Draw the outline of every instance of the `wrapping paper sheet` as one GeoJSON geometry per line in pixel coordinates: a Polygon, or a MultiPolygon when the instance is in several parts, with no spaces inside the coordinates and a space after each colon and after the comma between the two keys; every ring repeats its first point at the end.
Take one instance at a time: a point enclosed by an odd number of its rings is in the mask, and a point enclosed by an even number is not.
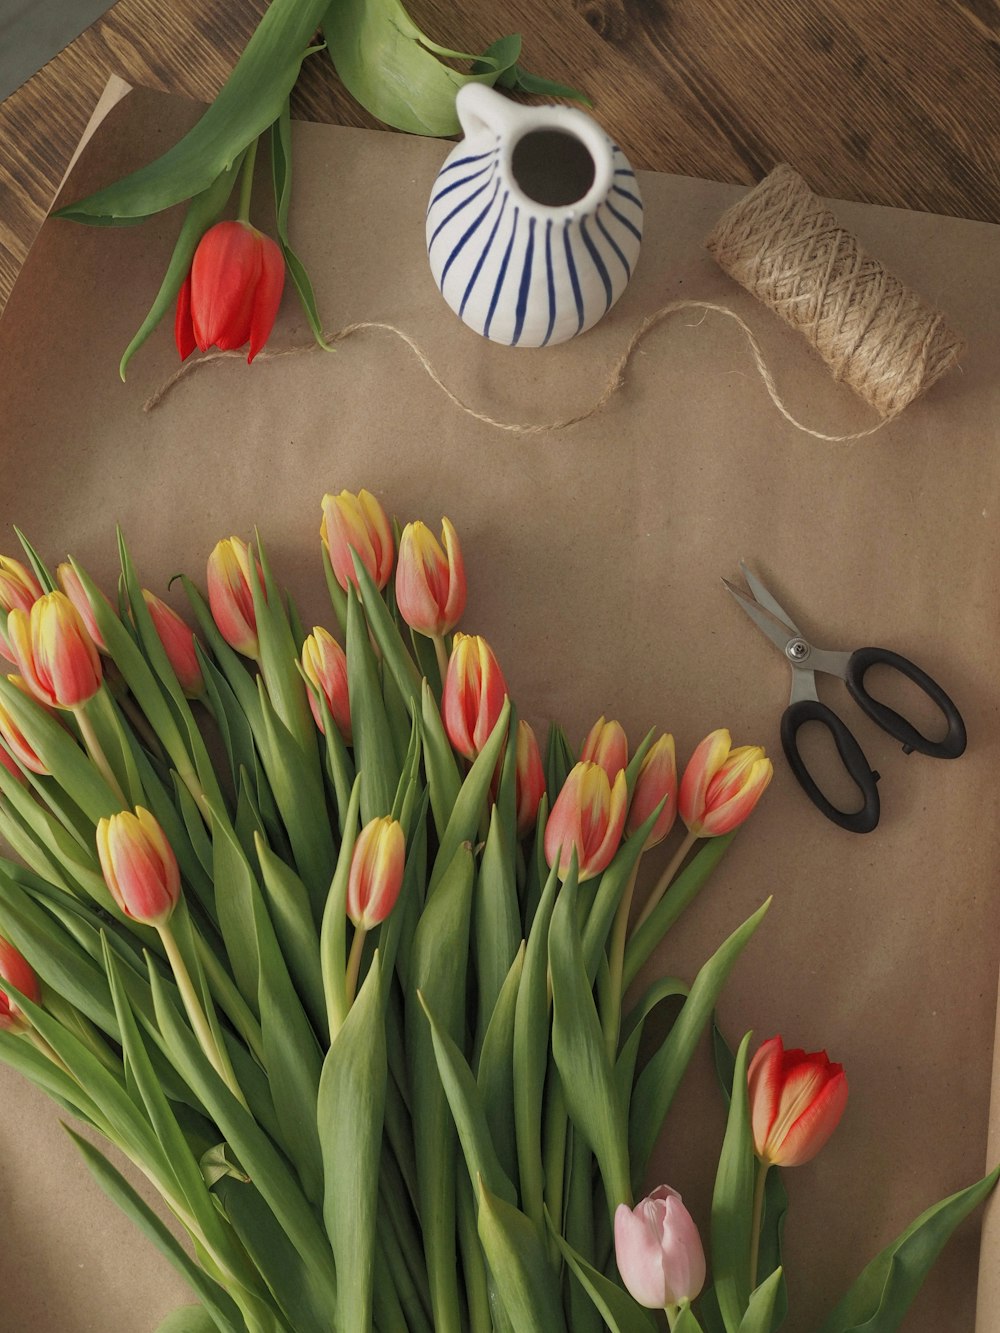
{"type": "MultiPolygon", "coordinates": [[[[860,205],[835,205],[871,252],[948,313],[970,342],[961,368],[874,438],[829,445],[798,433],[774,412],[733,322],[697,312],[676,314],[642,344],[622,391],[598,418],[566,432],[523,439],[473,422],[446,402],[402,343],[385,333],[360,333],[339,347],[254,365],[229,360],[196,373],[147,416],[141,405],[176,367],[166,327],[138,354],[125,387],[117,379],[118,356],[150,304],[179,222],[177,214],[122,231],[47,223],[0,324],[0,415],[6,484],[0,496],[3,550],[14,551],[13,521],[55,562],[68,550],[112,587],[115,520],[121,521],[146,584],[160,593],[180,568],[199,579],[215,539],[258,525],[309,623],[328,623],[317,545],[322,492],[366,485],[402,518],[450,516],[462,535],[471,590],[465,628],[491,639],[523,714],[536,723],[557,716],[575,743],[600,712],[619,717],[635,742],[651,724],[673,729],[683,757],[709,728],[728,724],[738,742],[761,741],[776,758],[776,779],[759,812],[655,961],[656,970],[687,976],[770,893],[774,907],[734,972],[720,1011],[732,1042],[747,1029],[841,1059],[852,1084],[848,1112],[830,1145],[812,1164],[787,1173],[790,1333],[810,1333],[858,1269],[927,1205],[982,1175],[986,1154],[997,993],[1000,840],[990,798],[998,765],[996,605],[1000,330],[992,281],[1000,268],[1000,228],[860,205]],[[785,664],[720,588],[745,557],[822,647],[891,646],[916,660],[951,692],[968,720],[969,752],[954,764],[907,756],[860,715],[837,681],[821,685],[882,774],[883,823],[871,837],[850,836],[824,821],[799,792],[781,757],[777,731],[789,684],[785,664]]],[[[500,418],[550,421],[589,403],[642,316],[678,296],[722,302],[751,322],[791,409],[821,430],[849,432],[872,423],[870,413],[791,332],[714,268],[701,243],[738,188],[646,174],[647,236],[633,283],[611,315],[581,340],[535,353],[489,345],[461,325],[436,294],[423,254],[423,209],[445,144],[364,131],[296,124],[293,241],[312,274],[327,327],[384,319],[414,335],[444,378],[464,399],[500,418]]],[[[0,1272],[6,1320],[42,1333],[143,1333],[189,1294],[146,1244],[97,1193],[58,1127],[56,1110],[9,1072],[1,1070],[0,1187],[5,1220],[0,1272]]],[[[986,1244],[978,1325],[976,1319],[980,1216],[960,1228],[903,1327],[910,1333],[988,1333],[1000,1326],[1000,1224],[986,1244]]],[[[704,1228],[724,1114],[704,1051],[668,1121],[650,1182],[677,1186],[704,1228]]],[[[77,197],[161,152],[197,113],[156,94],[134,94],[117,107],[82,157],[66,193],[77,197]]],[[[309,337],[290,292],[272,341],[277,348],[309,337]]]]}

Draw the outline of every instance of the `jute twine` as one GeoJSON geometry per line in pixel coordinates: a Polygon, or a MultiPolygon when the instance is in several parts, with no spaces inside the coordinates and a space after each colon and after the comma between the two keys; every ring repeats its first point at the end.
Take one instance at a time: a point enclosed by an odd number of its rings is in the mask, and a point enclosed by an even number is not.
{"type": "Polygon", "coordinates": [[[723,215],[706,244],[722,269],[809,340],[838,379],[846,382],[885,419],[891,419],[931,386],[956,362],[964,345],[940,313],[933,310],[859,245],[858,241],[812,193],[800,175],[783,163],[723,215]]]}
{"type": "MultiPolygon", "coordinates": [[[[386,321],[358,321],[324,336],[324,349],[334,351],[339,343],[364,332],[388,333],[405,343],[442,395],[464,414],[497,430],[529,437],[570,428],[597,416],[624,386],[626,370],[640,343],[671,314],[687,310],[723,316],[739,326],[770,399],[781,415],[800,431],[816,439],[835,442],[855,441],[875,433],[945,372],[957,358],[963,345],[943,319],[869,256],[814,197],[794,170],[782,165],[724,216],[706,244],[723,268],[810,340],[839,379],[844,379],[876,409],[883,420],[868,428],[847,435],[823,433],[797,420],[781,398],[753,331],[736,311],[717,303],[687,299],[668,302],[642,320],[611,368],[604,387],[592,402],[567,416],[539,423],[501,420],[468,404],[443,381],[412,334],[386,321]]],[[[144,412],[153,411],[181,380],[218,360],[243,359],[242,351],[215,351],[183,364],[144,404],[144,412]]],[[[284,348],[265,348],[255,359],[261,362],[320,349],[312,340],[284,348]]]]}

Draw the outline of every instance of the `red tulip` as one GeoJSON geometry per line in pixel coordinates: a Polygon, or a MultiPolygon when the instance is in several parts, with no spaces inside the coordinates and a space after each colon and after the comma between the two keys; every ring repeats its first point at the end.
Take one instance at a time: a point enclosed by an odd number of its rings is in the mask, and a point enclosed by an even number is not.
{"type": "MultiPolygon", "coordinates": [[[[39,1003],[40,991],[34,971],[16,948],[0,936],[0,980],[6,980],[33,1003],[39,1003]]],[[[0,1031],[22,1032],[26,1027],[27,1021],[14,1001],[0,988],[0,1031]]]]}
{"type": "Polygon", "coordinates": [[[175,321],[175,341],[182,360],[197,347],[203,352],[216,345],[220,350],[235,350],[249,344],[248,363],[252,361],[270,336],[279,307],[285,278],[285,262],[279,245],[245,221],[225,221],[216,224],[203,235],[196,249],[191,269],[179,293],[175,321]]]}
{"type": "Polygon", "coordinates": [[[53,592],[40,597],[32,606],[30,612],[15,608],[8,616],[7,633],[15,661],[32,694],[44,703],[58,708],[73,709],[85,703],[97,693],[102,684],[102,669],[95,645],[75,607],[63,592],[53,592]]]}
{"type": "Polygon", "coordinates": [[[612,785],[605,770],[596,763],[581,761],[571,770],[546,822],[544,841],[545,858],[550,868],[559,857],[558,874],[563,880],[569,872],[572,855],[575,849],[580,883],[599,874],[610,864],[621,840],[628,804],[627,784],[624,770],[619,771],[612,785]]]}
{"type": "Polygon", "coordinates": [[[420,521],[407,524],[400,537],[395,589],[397,606],[404,621],[413,629],[426,636],[441,636],[451,631],[461,618],[466,602],[466,582],[462,555],[456,531],[448,519],[442,519],[442,546],[429,528],[420,521]]]}
{"type": "MultiPolygon", "coordinates": [[[[16,608],[26,611],[42,596],[42,589],[34,575],[21,563],[9,557],[0,556],[0,609],[7,613],[16,608]]],[[[5,633],[0,628],[0,655],[11,662],[15,661],[5,633]]]]}
{"type": "Polygon", "coordinates": [[[192,699],[200,698],[206,691],[202,672],[195,649],[196,638],[191,628],[172,608],[149,590],[143,589],[142,594],[154,626],[170,664],[185,695],[192,699]]]}
{"type": "MultiPolygon", "coordinates": [[[[209,559],[207,569],[207,583],[210,608],[217,627],[228,644],[239,653],[255,659],[259,656],[259,645],[250,579],[250,552],[246,542],[235,536],[218,542],[209,559]]],[[[255,558],[258,580],[263,586],[263,577],[259,560],[255,558]]]]}
{"type": "Polygon", "coordinates": [[[474,759],[484,747],[498,720],[508,691],[504,677],[493,651],[484,638],[457,633],[454,640],[442,694],[442,715],[447,735],[454,749],[467,758],[474,759]]]}
{"type": "Polygon", "coordinates": [[[580,755],[580,761],[597,763],[603,768],[612,783],[616,777],[618,772],[626,768],[628,761],[628,746],[626,734],[620,723],[614,720],[607,722],[602,715],[591,729],[583,744],[580,755]]]}
{"type": "Polygon", "coordinates": [[[405,840],[401,824],[390,817],[379,817],[369,822],[359,834],[353,852],[347,891],[346,910],[355,927],[362,931],[368,931],[387,917],[398,899],[404,872],[405,840]]]}
{"type": "Polygon", "coordinates": [[[522,839],[534,828],[539,804],[546,788],[545,778],[539,746],[533,730],[525,720],[518,720],[516,755],[516,794],[517,836],[522,839]]]}
{"type": "Polygon", "coordinates": [[[327,549],[333,571],[341,587],[346,590],[349,584],[358,585],[351,552],[355,552],[379,589],[384,588],[392,571],[395,549],[392,527],[382,507],[372,494],[363,489],[356,495],[345,490],[338,495],[328,494],[323,497],[322,508],[321,537],[327,549]]]}
{"type": "Polygon", "coordinates": [[[180,898],[180,875],[175,855],[158,821],[145,808],[137,807],[134,814],[127,811],[99,820],[96,831],[97,849],[104,879],[118,907],[129,917],[143,924],[160,927],[167,923],[180,898]]]}
{"type": "Polygon", "coordinates": [[[679,1194],[668,1186],[660,1186],[632,1210],[624,1202],[617,1207],[614,1220],[616,1262],[625,1287],[639,1304],[649,1309],[660,1309],[693,1299],[703,1290],[706,1274],[706,1261],[699,1233],[679,1194]]]}
{"type": "Polygon", "coordinates": [[[842,1066],[829,1061],[825,1052],[785,1051],[780,1037],[775,1037],[762,1044],[752,1059],[748,1071],[750,1110],[755,1150],[761,1161],[768,1165],[790,1166],[802,1164],[816,1155],[828,1140],[843,1114],[848,1096],[848,1084],[842,1066]]]}
{"type": "Polygon", "coordinates": [[[749,817],[771,779],[774,768],[760,746],[745,746],[732,749],[729,730],[720,729],[713,732],[699,744],[686,767],[681,783],[678,800],[679,813],[691,833],[697,837],[718,836],[732,831],[749,817]]]}
{"type": "MultiPolygon", "coordinates": [[[[352,728],[350,712],[346,654],[340,644],[323,627],[315,627],[312,634],[305,640],[302,650],[302,669],[309,681],[325,699],[336,727],[347,744],[352,742],[352,728]]],[[[325,730],[322,710],[313,693],[309,690],[309,703],[316,723],[321,731],[325,730]]]]}
{"type": "Polygon", "coordinates": [[[674,740],[670,734],[664,734],[651,746],[642,763],[637,777],[626,825],[626,837],[634,834],[651,815],[662,800],[667,801],[647,838],[644,851],[662,842],[673,826],[677,809],[677,782],[674,740]]]}

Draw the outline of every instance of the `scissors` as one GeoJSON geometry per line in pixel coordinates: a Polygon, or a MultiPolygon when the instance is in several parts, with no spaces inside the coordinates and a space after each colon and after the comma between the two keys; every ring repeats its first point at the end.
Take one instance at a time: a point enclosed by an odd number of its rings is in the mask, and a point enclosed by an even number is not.
{"type": "Polygon", "coordinates": [[[901,742],[905,754],[915,751],[937,758],[957,758],[965,751],[967,738],[964,721],[951,699],[935,681],[907,658],[885,648],[867,647],[848,652],[818,649],[801,634],[795,623],[759,579],[741,562],[739,568],[753,597],[723,578],[724,586],[767,637],[783,653],[793,673],[789,704],[782,715],[780,732],[783,751],[797,781],[814,805],[831,821],[850,832],[871,832],[879,822],[880,802],[876,784],[880,775],[871,768],[852,732],[833,710],[818,700],[815,676],[817,672],[841,678],[859,708],[883,730],[901,742]],[[859,789],[864,802],[860,811],[846,812],[833,805],[820,790],[799,752],[797,738],[800,727],[808,722],[817,722],[828,728],[846,770],[859,789]],[[865,674],[875,665],[889,667],[909,679],[939,708],[947,724],[947,733],[942,741],[929,740],[898,712],[870,695],[864,685],[865,674]]]}

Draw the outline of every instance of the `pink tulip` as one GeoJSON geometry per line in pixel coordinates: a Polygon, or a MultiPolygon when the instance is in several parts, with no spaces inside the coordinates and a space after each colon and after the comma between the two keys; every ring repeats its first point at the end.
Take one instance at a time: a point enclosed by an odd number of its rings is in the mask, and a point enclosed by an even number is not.
{"type": "Polygon", "coordinates": [[[129,917],[143,924],[159,927],[167,924],[180,898],[180,875],[175,855],[158,821],[144,808],[136,807],[134,814],[127,811],[99,820],[96,831],[97,850],[104,879],[118,907],[129,917]]]}
{"type": "Polygon", "coordinates": [[[15,608],[8,615],[7,634],[15,662],[32,694],[44,703],[58,708],[73,709],[85,703],[97,693],[102,684],[102,670],[97,650],[76,608],[63,592],[53,592],[40,597],[32,606],[30,612],[15,608]]]}
{"type": "MultiPolygon", "coordinates": [[[[352,728],[350,712],[346,654],[338,642],[323,627],[315,627],[312,634],[304,642],[302,652],[302,669],[308,680],[325,699],[337,729],[347,744],[352,743],[352,728]]],[[[325,730],[322,710],[312,691],[309,691],[309,702],[316,723],[321,731],[325,730]]]]}
{"type": "MultiPolygon", "coordinates": [[[[25,611],[30,611],[31,607],[42,595],[42,589],[34,574],[19,562],[11,558],[0,556],[0,609],[7,613],[16,608],[25,611]]],[[[0,628],[0,655],[11,662],[15,661],[6,634],[0,628]]]]}
{"type": "MultiPolygon", "coordinates": [[[[235,536],[218,542],[209,559],[207,569],[207,583],[210,608],[217,627],[228,644],[242,655],[256,659],[260,651],[250,578],[251,572],[249,547],[241,538],[235,536]]],[[[263,586],[263,577],[259,560],[254,556],[259,583],[263,586]]]]}
{"type": "MultiPolygon", "coordinates": [[[[16,948],[0,936],[0,981],[6,980],[32,1002],[38,1004],[40,999],[40,990],[34,971],[16,948]]],[[[27,1026],[27,1021],[15,1002],[0,987],[0,1031],[23,1032],[27,1026]]]]}
{"type": "Polygon", "coordinates": [[[830,1062],[825,1051],[809,1053],[799,1049],[785,1051],[780,1036],[763,1043],[754,1056],[748,1070],[750,1109],[755,1152],[766,1165],[793,1166],[807,1162],[819,1152],[834,1131],[845,1109],[848,1096],[848,1083],[842,1065],[830,1062]]]}
{"type": "Polygon", "coordinates": [[[632,836],[652,814],[661,801],[667,801],[647,838],[644,851],[665,840],[675,821],[677,808],[677,782],[674,740],[670,734],[664,734],[651,746],[642,763],[637,777],[626,824],[626,836],[632,836]]]}
{"type": "Polygon", "coordinates": [[[699,744],[687,765],[680,785],[678,808],[682,819],[695,837],[717,836],[730,832],[744,822],[752,812],[771,779],[773,771],[771,763],[760,746],[744,746],[733,749],[729,730],[720,729],[713,732],[699,744]]]}
{"type": "Polygon", "coordinates": [[[326,494],[322,502],[321,537],[326,547],[333,571],[342,588],[358,584],[351,551],[356,552],[362,564],[380,590],[385,587],[392,570],[395,552],[393,533],[387,516],[376,498],[363,488],[357,495],[345,490],[338,495],[326,494]]]}
{"type": "Polygon", "coordinates": [[[69,561],[58,564],[56,571],[56,579],[62,590],[70,600],[78,612],[88,633],[96,646],[102,652],[107,652],[107,647],[97,624],[92,603],[74,566],[69,561]]]}
{"type": "Polygon", "coordinates": [[[455,634],[443,689],[442,714],[447,735],[454,749],[467,758],[474,759],[483,748],[498,720],[508,691],[504,677],[493,651],[483,637],[455,634]]]}
{"type": "Polygon", "coordinates": [[[693,1299],[703,1290],[706,1274],[706,1261],[698,1229],[677,1192],[666,1186],[660,1186],[631,1210],[625,1203],[618,1205],[614,1218],[615,1250],[618,1269],[626,1288],[638,1303],[646,1308],[660,1309],[693,1299]]]}
{"type": "Polygon", "coordinates": [[[142,594],[154,627],[183,692],[188,698],[197,699],[205,693],[205,682],[195,649],[196,637],[186,622],[165,602],[148,590],[143,589],[142,594]]]}
{"type": "Polygon", "coordinates": [[[392,910],[400,893],[404,871],[405,841],[401,823],[389,817],[379,817],[371,821],[360,831],[354,848],[348,882],[346,908],[348,915],[357,929],[366,932],[384,920],[392,910]]]}
{"type": "Polygon", "coordinates": [[[602,716],[591,729],[582,746],[580,760],[599,764],[605,771],[612,783],[620,771],[626,768],[628,761],[628,745],[626,735],[620,723],[614,720],[608,721],[602,716]]]}
{"type": "Polygon", "coordinates": [[[546,789],[545,779],[539,746],[533,730],[527,722],[519,719],[517,732],[516,755],[516,790],[517,836],[522,839],[534,829],[539,804],[546,789]]]}
{"type": "Polygon", "coordinates": [[[466,602],[466,582],[463,559],[456,531],[448,519],[442,519],[442,546],[429,528],[420,521],[407,524],[400,538],[395,587],[397,607],[404,621],[414,630],[429,637],[439,637],[451,631],[461,618],[466,602]]]}
{"type": "Polygon", "coordinates": [[[546,822],[544,841],[545,858],[550,867],[558,860],[558,873],[561,880],[569,873],[573,851],[576,855],[580,883],[599,874],[610,864],[621,840],[629,798],[624,770],[619,771],[612,785],[605,770],[596,763],[581,761],[571,770],[546,822]]]}

